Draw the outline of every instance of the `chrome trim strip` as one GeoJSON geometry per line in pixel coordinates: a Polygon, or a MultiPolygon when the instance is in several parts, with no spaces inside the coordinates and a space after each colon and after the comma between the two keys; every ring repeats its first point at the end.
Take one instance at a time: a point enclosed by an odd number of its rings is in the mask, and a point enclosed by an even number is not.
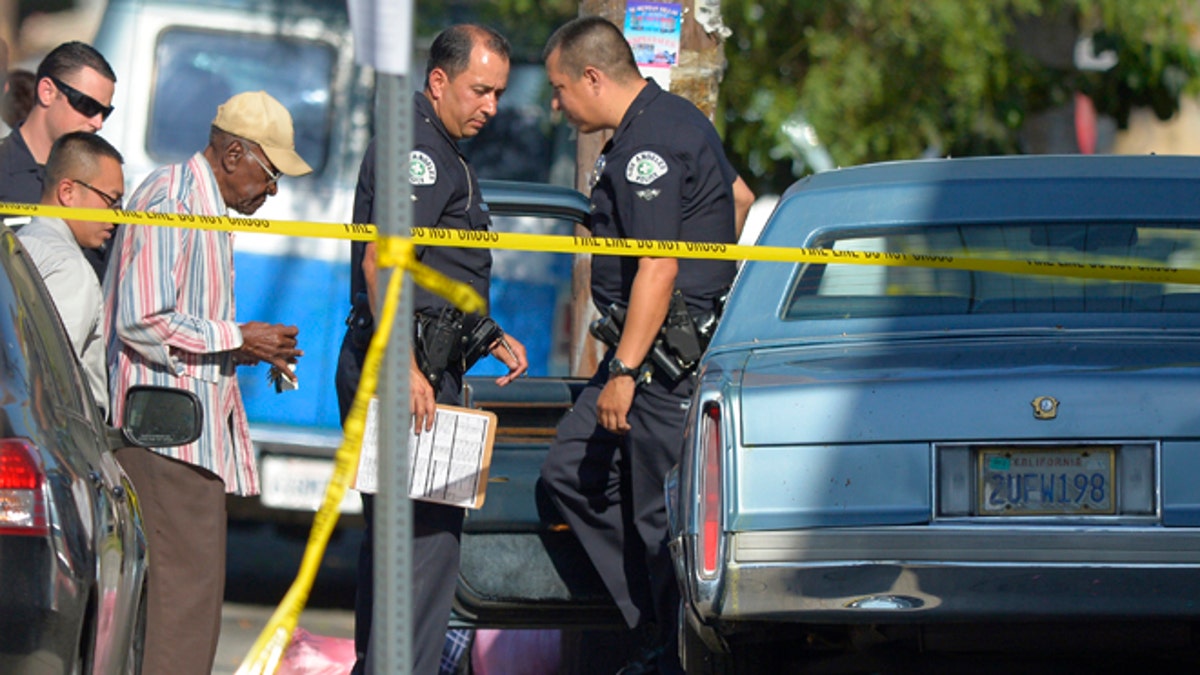
{"type": "Polygon", "coordinates": [[[912,622],[1087,617],[1200,617],[1200,530],[1151,528],[1041,528],[925,527],[736,534],[730,543],[736,560],[724,570],[724,583],[709,603],[693,597],[697,623],[712,626],[719,622],[757,621],[788,622],[912,622]]]}
{"type": "Polygon", "coordinates": [[[1190,528],[1124,527],[1018,526],[1007,524],[1002,528],[983,526],[933,526],[885,528],[857,528],[737,533],[731,539],[734,565],[779,564],[798,566],[833,563],[850,564],[889,562],[932,565],[975,564],[1066,564],[1096,566],[1200,565],[1200,530],[1190,528]]]}

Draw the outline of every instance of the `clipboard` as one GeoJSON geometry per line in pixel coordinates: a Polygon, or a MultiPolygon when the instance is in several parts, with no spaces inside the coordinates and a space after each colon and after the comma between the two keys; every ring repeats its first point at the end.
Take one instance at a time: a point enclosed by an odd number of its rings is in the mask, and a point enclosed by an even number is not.
{"type": "MultiPolygon", "coordinates": [[[[409,427],[409,498],[473,509],[482,507],[486,494],[486,488],[498,418],[492,412],[438,404],[433,430],[417,434],[409,427]]],[[[372,398],[369,404],[356,478],[353,487],[361,492],[372,494],[377,492],[379,404],[377,398],[372,398]]]]}

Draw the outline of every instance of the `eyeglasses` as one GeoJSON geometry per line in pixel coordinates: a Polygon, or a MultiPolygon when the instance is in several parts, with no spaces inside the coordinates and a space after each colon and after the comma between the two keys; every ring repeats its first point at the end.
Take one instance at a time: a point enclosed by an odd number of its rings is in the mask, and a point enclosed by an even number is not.
{"type": "Polygon", "coordinates": [[[70,179],[74,182],[90,190],[99,196],[105,203],[108,208],[118,210],[122,210],[122,197],[117,196],[113,196],[81,180],[75,179],[70,179]]]}
{"type": "Polygon", "coordinates": [[[106,121],[115,108],[110,105],[105,105],[88,95],[63,82],[55,76],[47,76],[56,87],[66,98],[71,107],[85,117],[91,118],[99,114],[106,121]]]}
{"type": "Polygon", "coordinates": [[[243,148],[248,156],[252,158],[262,169],[266,174],[268,178],[267,185],[276,184],[283,174],[281,171],[272,171],[265,162],[261,159],[243,143],[243,148]]]}

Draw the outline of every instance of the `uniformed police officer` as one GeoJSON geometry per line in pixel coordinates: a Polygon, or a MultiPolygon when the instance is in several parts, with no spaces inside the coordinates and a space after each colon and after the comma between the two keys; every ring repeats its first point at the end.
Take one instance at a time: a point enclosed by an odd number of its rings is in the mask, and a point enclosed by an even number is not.
{"type": "MultiPolygon", "coordinates": [[[[490,29],[474,25],[456,25],[440,33],[431,45],[424,91],[414,93],[414,128],[409,177],[413,192],[414,226],[487,231],[491,222],[475,174],[455,143],[476,134],[495,115],[509,75],[510,48],[505,38],[490,29]]],[[[464,514],[461,508],[413,501],[413,562],[414,674],[431,675],[438,672],[459,566],[459,542],[464,514]]],[[[356,390],[377,307],[375,244],[357,244],[353,247],[351,294],[353,308],[339,358],[337,388],[341,415],[344,422],[356,390]]],[[[462,360],[451,361],[432,383],[415,358],[410,369],[411,411],[416,429],[432,429],[436,403],[459,403],[463,373],[462,360]]],[[[373,497],[362,495],[367,527],[359,557],[356,609],[356,673],[374,672],[369,646],[372,611],[373,571],[373,497]]],[[[487,299],[492,258],[489,250],[428,247],[417,252],[424,264],[469,285],[487,299]]],[[[361,166],[354,207],[354,222],[374,223],[375,144],[372,140],[361,166]]],[[[510,369],[496,381],[503,386],[526,371],[528,366],[523,345],[511,336],[502,336],[490,344],[490,352],[510,369]]],[[[425,320],[438,320],[448,306],[446,301],[418,287],[414,292],[414,311],[425,320]]],[[[477,317],[462,317],[462,332],[470,332],[477,317]]]]}
{"type": "MultiPolygon", "coordinates": [[[[678,289],[691,314],[712,312],[736,273],[734,262],[598,256],[592,258],[591,289],[595,305],[603,312],[614,303],[626,311],[620,337],[557,430],[556,439],[541,470],[543,481],[568,524],[577,534],[631,628],[642,627],[653,635],[651,647],[621,672],[681,672],[674,643],[678,594],[666,542],[667,528],[663,480],[678,459],[694,377],[688,372],[674,381],[659,367],[651,375],[649,355],[665,321],[674,291],[678,289]],[[622,485],[622,465],[626,466],[628,486],[622,485]]],[[[582,132],[613,130],[592,175],[591,230],[598,237],[734,243],[739,210],[744,214],[753,198],[725,156],[719,136],[710,121],[690,102],[641,77],[629,46],[619,29],[601,17],[576,18],[553,33],[543,54],[553,93],[552,105],[582,132]]]]}

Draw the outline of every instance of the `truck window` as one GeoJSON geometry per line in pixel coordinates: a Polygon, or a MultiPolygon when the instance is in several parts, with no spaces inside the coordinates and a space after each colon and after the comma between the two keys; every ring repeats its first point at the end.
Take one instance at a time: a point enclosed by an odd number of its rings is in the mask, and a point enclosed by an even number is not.
{"type": "Polygon", "coordinates": [[[337,54],[333,46],[323,42],[270,35],[224,32],[175,27],[161,32],[157,46],[156,63],[146,144],[148,154],[160,163],[173,163],[187,158],[207,144],[209,128],[218,106],[235,93],[265,89],[292,113],[296,135],[297,151],[319,174],[325,164],[331,130],[331,105],[330,94],[337,54]]]}
{"type": "MultiPolygon", "coordinates": [[[[568,374],[570,352],[569,335],[572,256],[558,253],[494,250],[489,312],[505,331],[510,333],[526,346],[530,376],[564,376],[568,374]]],[[[564,218],[500,215],[492,215],[494,231],[528,234],[569,235],[574,233],[574,222],[564,218]]],[[[506,372],[507,368],[495,358],[483,358],[471,369],[470,375],[497,376],[506,372]]]]}

